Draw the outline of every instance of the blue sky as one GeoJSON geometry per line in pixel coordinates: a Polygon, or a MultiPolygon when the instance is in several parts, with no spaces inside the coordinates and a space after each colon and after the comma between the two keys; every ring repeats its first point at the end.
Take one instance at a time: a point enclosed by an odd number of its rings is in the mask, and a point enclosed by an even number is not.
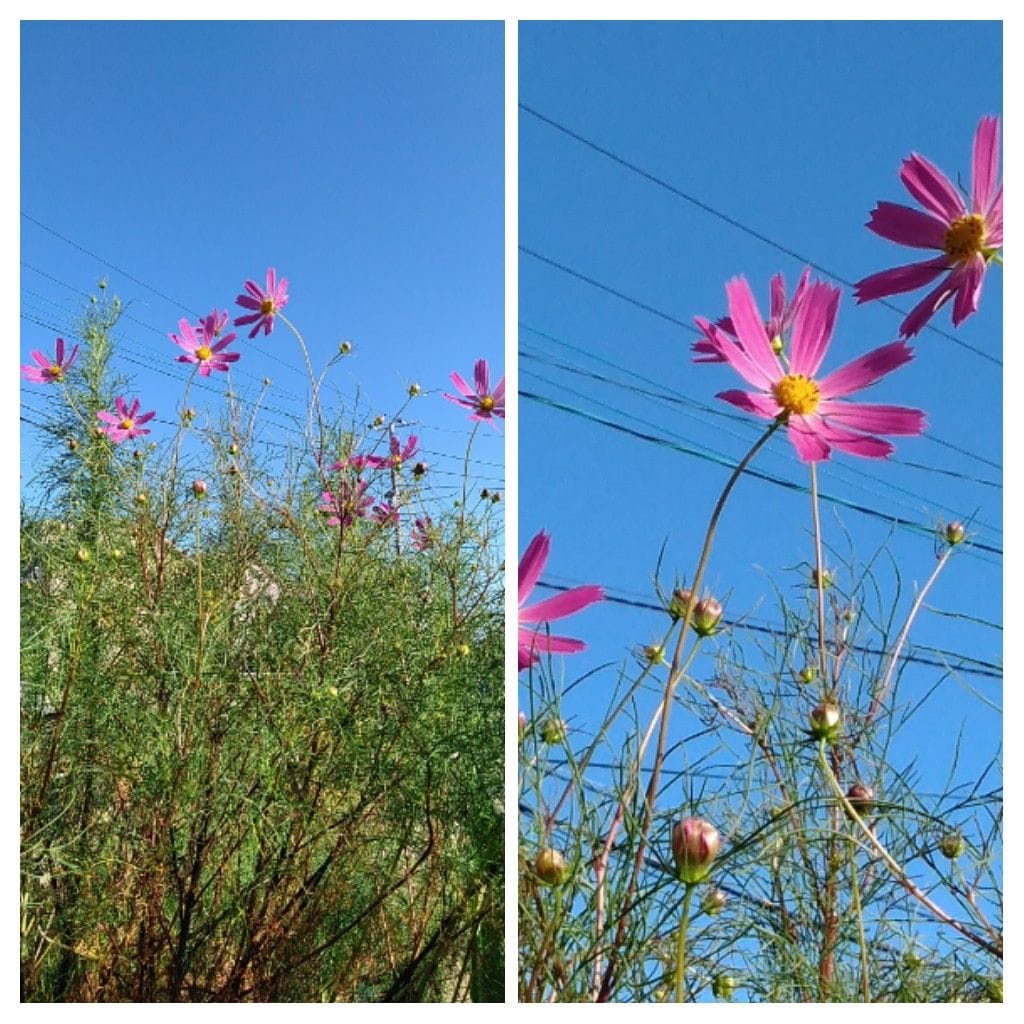
{"type": "MultiPolygon", "coordinates": [[[[850,281],[914,259],[915,253],[875,237],[862,226],[878,199],[913,204],[897,177],[901,161],[914,149],[969,186],[971,142],[980,115],[1001,113],[1001,29],[998,23],[527,23],[520,26],[519,101],[803,258],[798,259],[668,192],[526,112],[520,112],[519,245],[533,253],[520,255],[520,388],[584,412],[736,461],[762,428],[709,413],[733,411],[712,396],[740,384],[728,368],[691,364],[692,317],[725,314],[725,281],[744,274],[766,308],[769,278],[780,270],[792,289],[807,259],[850,281]],[[659,312],[646,311],[574,275],[583,275],[659,312]],[[624,381],[669,398],[666,402],[623,389],[624,381]]],[[[931,538],[884,522],[893,514],[921,524],[975,516],[974,540],[1001,551],[1001,506],[1002,282],[999,270],[988,276],[979,313],[953,332],[947,307],[932,323],[983,354],[927,330],[916,340],[917,358],[874,389],[868,399],[926,409],[931,438],[898,439],[896,460],[881,464],[839,455],[820,469],[821,491],[880,513],[882,518],[824,504],[825,540],[864,559],[887,539],[903,578],[902,610],[935,565],[931,538]]],[[[615,595],[649,602],[659,549],[667,540],[662,580],[693,573],[709,512],[729,472],[713,461],[669,451],[522,396],[519,433],[520,551],[541,527],[553,534],[546,580],[556,584],[601,583],[615,595]]],[[[791,601],[799,596],[798,566],[811,558],[809,498],[762,481],[742,479],[723,519],[705,582],[728,600],[727,615],[771,627],[781,621],[768,578],[775,579],[791,601]]],[[[924,790],[943,786],[959,728],[967,732],[956,777],[976,774],[1000,745],[1001,718],[966,688],[1001,707],[1000,680],[967,674],[944,682],[891,754],[901,766],[916,758],[924,790]]],[[[913,633],[914,641],[992,663],[1002,658],[1000,555],[975,548],[956,557],[930,597],[929,608],[971,615],[989,625],[927,612],[913,633]]],[[[589,652],[560,660],[566,686],[596,666],[612,664],[576,688],[563,709],[583,737],[604,705],[629,648],[660,636],[664,616],[608,603],[559,624],[559,631],[588,641],[589,652]]],[[[902,316],[875,303],[857,307],[846,287],[826,371],[895,338],[902,316]]],[[[782,436],[754,464],[761,470],[806,486],[807,474],[782,436]]],[[[936,669],[914,669],[905,676],[903,697],[920,697],[940,676],[936,669]]],[[[895,304],[909,311],[917,298],[897,295],[895,304]]]]}
{"type": "MultiPolygon", "coordinates": [[[[172,421],[187,373],[166,333],[214,307],[231,310],[246,277],[262,282],[270,265],[290,281],[287,314],[305,336],[315,366],[322,366],[348,338],[355,352],[331,372],[327,402],[364,420],[397,410],[416,381],[426,393],[404,413],[421,437],[435,495],[452,496],[459,483],[469,424],[462,409],[440,398],[454,369],[470,378],[474,361],[485,356],[498,373],[503,372],[504,256],[503,23],[94,23],[27,22],[21,29],[21,362],[31,347],[51,351],[56,333],[67,334],[84,297],[102,276],[129,307],[119,327],[119,369],[133,374],[143,406],[172,421]]],[[[281,326],[268,338],[236,342],[235,386],[244,397],[254,398],[265,376],[274,382],[265,400],[267,436],[287,439],[305,410],[308,384],[299,347],[281,326]]],[[[483,427],[473,446],[473,476],[493,488],[502,486],[503,433],[483,427]]],[[[213,375],[214,392],[193,392],[192,405],[214,409],[223,401],[224,375],[213,375]]],[[[32,416],[52,397],[40,386],[22,388],[23,415],[32,416]]],[[[22,435],[22,473],[30,487],[37,444],[32,431],[22,435]]],[[[153,439],[170,435],[171,427],[158,425],[153,439]]]]}

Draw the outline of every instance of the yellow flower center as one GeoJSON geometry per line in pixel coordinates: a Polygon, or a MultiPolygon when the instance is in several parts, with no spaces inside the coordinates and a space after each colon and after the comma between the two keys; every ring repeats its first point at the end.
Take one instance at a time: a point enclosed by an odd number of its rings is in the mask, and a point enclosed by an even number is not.
{"type": "Polygon", "coordinates": [[[812,413],[817,409],[820,401],[820,394],[818,386],[814,381],[801,374],[792,374],[784,377],[772,386],[772,393],[775,399],[786,413],[801,415],[812,413]]]}
{"type": "Polygon", "coordinates": [[[396,454],[392,456],[390,460],[392,465],[396,469],[400,469],[403,464],[403,460],[401,455],[396,454]]]}
{"type": "Polygon", "coordinates": [[[120,422],[119,426],[121,430],[130,431],[134,426],[134,420],[126,417],[120,422]]]}
{"type": "Polygon", "coordinates": [[[48,367],[45,372],[52,382],[60,382],[63,377],[63,369],[58,365],[55,364],[48,367]]]}
{"type": "Polygon", "coordinates": [[[195,354],[199,360],[204,362],[210,360],[213,354],[211,347],[203,345],[199,347],[195,350],[195,354]]]}
{"type": "Polygon", "coordinates": [[[261,302],[260,309],[261,314],[265,315],[272,315],[275,311],[275,305],[273,299],[268,297],[261,302]]]}
{"type": "Polygon", "coordinates": [[[491,412],[495,406],[495,399],[490,395],[484,395],[479,401],[479,406],[482,411],[487,412],[491,412]]]}
{"type": "Polygon", "coordinates": [[[954,221],[946,231],[944,242],[944,250],[949,259],[957,264],[966,261],[982,251],[986,230],[983,217],[978,214],[969,214],[954,221]]]}

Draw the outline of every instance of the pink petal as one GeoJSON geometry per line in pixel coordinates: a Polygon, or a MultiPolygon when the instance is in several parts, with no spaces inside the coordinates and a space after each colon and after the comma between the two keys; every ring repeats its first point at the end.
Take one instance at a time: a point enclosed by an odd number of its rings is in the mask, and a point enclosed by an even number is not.
{"type": "Polygon", "coordinates": [[[248,309],[255,310],[260,310],[262,304],[262,300],[257,298],[251,298],[248,296],[239,294],[236,298],[236,304],[248,309]]]}
{"type": "Polygon", "coordinates": [[[783,317],[782,326],[782,331],[788,331],[792,324],[804,301],[809,283],[811,268],[807,267],[802,273],[790,304],[783,317]]]}
{"type": "Polygon", "coordinates": [[[198,357],[193,354],[187,354],[176,357],[176,361],[193,364],[199,362],[198,357]]]}
{"type": "Polygon", "coordinates": [[[827,400],[820,403],[818,411],[825,419],[830,427],[835,423],[867,433],[875,433],[891,435],[918,435],[925,429],[925,414],[919,410],[900,406],[863,403],[849,403],[832,400],[827,400]]]}
{"type": "Polygon", "coordinates": [[[725,284],[731,318],[737,330],[737,335],[750,359],[764,377],[761,386],[769,386],[783,376],[777,357],[772,350],[763,321],[748,282],[743,278],[735,278],[725,284]]]}
{"type": "Polygon", "coordinates": [[[40,350],[31,350],[30,353],[31,358],[43,369],[48,369],[51,365],[49,359],[40,350]]]}
{"type": "MultiPolygon", "coordinates": [[[[245,280],[244,287],[253,300],[257,301],[257,306],[266,298],[265,294],[261,288],[252,280],[245,280]]],[[[240,295],[235,301],[241,303],[244,297],[240,295]]]]}
{"type": "Polygon", "coordinates": [[[105,410],[96,412],[97,418],[104,422],[113,425],[120,423],[121,418],[118,417],[105,410]]]}
{"type": "Polygon", "coordinates": [[[529,607],[521,608],[519,614],[519,622],[545,622],[566,617],[579,611],[597,601],[603,600],[604,592],[600,586],[586,585],[556,595],[541,601],[529,607]]]}
{"type": "Polygon", "coordinates": [[[67,359],[65,364],[65,368],[70,368],[74,362],[76,358],[79,349],[79,345],[77,343],[72,349],[70,354],[67,359]]]}
{"type": "Polygon", "coordinates": [[[519,562],[518,579],[518,601],[520,608],[534,588],[542,572],[548,558],[550,549],[550,536],[541,530],[531,541],[519,562]]]}
{"type": "Polygon", "coordinates": [[[269,296],[274,296],[276,291],[276,270],[273,268],[269,268],[266,277],[266,291],[269,296]]]}
{"type": "Polygon", "coordinates": [[[950,285],[955,272],[950,274],[915,307],[901,324],[900,331],[903,337],[910,338],[920,332],[931,318],[953,295],[954,291],[950,285]]]}
{"type": "Polygon", "coordinates": [[[788,428],[788,435],[802,461],[807,462],[813,462],[827,460],[830,455],[830,448],[820,435],[819,431],[812,425],[814,420],[803,417],[792,416],[788,428]]]}
{"type": "Polygon", "coordinates": [[[56,364],[62,364],[65,350],[65,343],[63,337],[58,337],[56,341],[56,364]]]}
{"type": "Polygon", "coordinates": [[[986,244],[990,247],[1002,247],[1003,241],[1003,188],[1000,184],[992,203],[991,207],[985,217],[987,230],[986,235],[986,244]]]}
{"type": "Polygon", "coordinates": [[[873,350],[852,361],[829,375],[819,382],[820,398],[827,399],[841,397],[870,386],[892,371],[913,359],[913,349],[904,341],[900,340],[873,350]]]}
{"type": "Polygon", "coordinates": [[[42,370],[37,367],[23,365],[21,368],[23,378],[31,382],[38,383],[48,382],[48,378],[44,374],[42,370]]]}
{"type": "Polygon", "coordinates": [[[773,382],[766,379],[764,374],[750,358],[741,345],[703,318],[697,317],[695,321],[719,356],[750,384],[763,390],[767,390],[773,382]]]}
{"type": "Polygon", "coordinates": [[[948,224],[930,214],[899,204],[880,201],[871,212],[869,221],[866,226],[876,234],[886,239],[897,243],[920,248],[931,248],[943,250],[948,224]]]}
{"type": "Polygon", "coordinates": [[[489,381],[488,366],[486,360],[480,359],[475,363],[474,370],[474,377],[476,388],[476,394],[481,397],[488,394],[488,385],[489,381]]]}
{"type": "Polygon", "coordinates": [[[855,286],[855,295],[859,303],[904,292],[915,290],[929,283],[949,268],[945,255],[930,260],[889,269],[870,276],[858,282],[855,286]]]}
{"type": "Polygon", "coordinates": [[[868,458],[884,458],[890,456],[895,449],[893,445],[887,441],[876,437],[844,430],[827,425],[822,431],[822,435],[827,442],[840,450],[850,454],[868,458]]]}
{"type": "Polygon", "coordinates": [[[791,372],[814,378],[827,351],[834,329],[841,294],[840,290],[822,282],[817,282],[809,288],[797,315],[793,331],[791,350],[791,372]]]}
{"type": "Polygon", "coordinates": [[[505,393],[505,379],[502,377],[492,393],[492,397],[495,401],[495,405],[504,407],[505,393]]]}
{"type": "Polygon", "coordinates": [[[124,398],[120,396],[115,399],[115,409],[121,414],[121,418],[129,418],[129,410],[124,398]]]}
{"type": "Polygon", "coordinates": [[[783,276],[780,272],[772,277],[770,284],[770,314],[771,320],[780,322],[785,310],[785,288],[783,276]]]}
{"type": "Polygon", "coordinates": [[[980,119],[974,141],[972,157],[972,207],[974,212],[985,215],[988,210],[998,175],[999,149],[999,118],[992,116],[985,116],[980,119]]]}
{"type": "Polygon", "coordinates": [[[949,278],[950,287],[955,285],[956,292],[952,316],[953,326],[957,327],[968,317],[977,311],[981,293],[986,267],[984,259],[979,253],[960,266],[949,278]]]}
{"type": "Polygon", "coordinates": [[[533,649],[554,653],[578,653],[586,649],[586,644],[580,640],[554,635],[549,636],[540,630],[533,634],[533,649]]]}
{"type": "Polygon", "coordinates": [[[778,417],[782,409],[772,396],[762,393],[752,393],[734,389],[716,394],[716,398],[723,400],[745,411],[767,419],[774,419],[778,417]]]}
{"type": "Polygon", "coordinates": [[[465,381],[458,372],[453,371],[450,376],[455,386],[462,394],[468,398],[476,398],[476,393],[465,381]]]}
{"type": "Polygon", "coordinates": [[[922,205],[949,223],[965,215],[967,212],[962,200],[955,188],[946,176],[929,161],[915,153],[903,163],[900,176],[908,190],[922,205]]]}
{"type": "Polygon", "coordinates": [[[154,410],[141,415],[134,419],[135,424],[142,424],[148,422],[154,418],[156,414],[154,410]]]}

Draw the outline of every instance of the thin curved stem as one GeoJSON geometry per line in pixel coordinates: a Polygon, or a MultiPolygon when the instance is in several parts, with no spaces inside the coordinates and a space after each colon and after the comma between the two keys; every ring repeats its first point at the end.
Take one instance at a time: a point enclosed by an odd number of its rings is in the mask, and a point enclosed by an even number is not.
{"type": "Polygon", "coordinates": [[[819,653],[819,666],[823,688],[829,688],[825,631],[825,606],[824,595],[825,583],[822,550],[819,497],[815,462],[810,462],[810,485],[815,553],[815,582],[817,594],[818,639],[819,653]]]}
{"type": "Polygon", "coordinates": [[[851,888],[853,905],[858,929],[858,940],[860,953],[861,981],[863,1000],[866,1004],[871,1002],[869,968],[866,938],[860,894],[860,885],[856,862],[857,842],[851,835],[849,847],[849,862],[851,877],[851,888]]]}
{"type": "Polygon", "coordinates": [[[685,1002],[685,981],[686,945],[689,919],[692,897],[695,886],[691,883],[686,883],[682,911],[677,936],[675,978],[675,1001],[679,1003],[685,1002]]]}

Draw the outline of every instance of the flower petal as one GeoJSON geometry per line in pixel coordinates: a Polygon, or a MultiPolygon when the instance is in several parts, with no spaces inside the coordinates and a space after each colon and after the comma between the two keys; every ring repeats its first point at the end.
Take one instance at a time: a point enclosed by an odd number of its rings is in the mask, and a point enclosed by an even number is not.
{"type": "Polygon", "coordinates": [[[833,333],[842,291],[823,282],[816,282],[807,291],[795,320],[792,338],[790,359],[792,372],[814,379],[827,351],[833,333]]]}
{"type": "Polygon", "coordinates": [[[518,602],[521,607],[534,588],[548,559],[550,548],[550,536],[541,530],[531,541],[519,562],[518,577],[518,602]]]}
{"type": "Polygon", "coordinates": [[[954,289],[950,286],[955,274],[950,273],[947,277],[920,302],[914,308],[901,324],[900,330],[902,337],[909,338],[920,332],[931,318],[954,294],[954,289]]]}
{"type": "Polygon", "coordinates": [[[903,163],[900,175],[909,192],[929,210],[949,223],[965,215],[967,211],[961,198],[945,174],[927,160],[913,152],[903,163]]]}
{"type": "Polygon", "coordinates": [[[827,460],[830,456],[830,446],[824,441],[816,427],[815,418],[792,416],[788,428],[788,435],[801,460],[805,462],[813,462],[827,460]]]}
{"type": "Polygon", "coordinates": [[[886,435],[919,435],[925,428],[925,415],[921,410],[893,405],[862,403],[850,403],[834,400],[827,400],[820,403],[818,411],[830,427],[837,424],[867,433],[876,433],[886,435]]]}
{"type": "Polygon", "coordinates": [[[892,371],[910,361],[914,354],[912,349],[905,341],[901,340],[875,349],[850,362],[827,376],[819,382],[819,391],[822,399],[838,398],[870,386],[892,371]]]}
{"type": "Polygon", "coordinates": [[[973,212],[985,215],[988,210],[998,175],[999,151],[999,118],[994,116],[984,116],[979,121],[974,141],[972,157],[972,204],[973,212]]]}
{"type": "Polygon", "coordinates": [[[880,438],[864,434],[857,433],[826,425],[822,431],[822,436],[827,443],[846,453],[867,458],[887,458],[895,449],[891,443],[880,438]]]}
{"type": "Polygon", "coordinates": [[[980,254],[976,254],[973,258],[958,267],[954,274],[950,275],[949,284],[956,289],[952,318],[954,327],[958,327],[965,319],[977,311],[983,284],[986,266],[984,259],[980,254]]]}
{"type": "Polygon", "coordinates": [[[768,419],[775,419],[782,411],[781,407],[771,395],[760,393],[753,393],[735,389],[719,393],[715,397],[753,414],[768,419]]]}
{"type": "MultiPolygon", "coordinates": [[[[719,328],[701,317],[696,317],[695,321],[698,327],[704,334],[709,344],[721,357],[721,361],[727,362],[732,368],[750,384],[767,391],[772,383],[746,353],[741,344],[734,340],[719,328]]],[[[713,360],[700,360],[708,363],[713,360]]]]}
{"type": "Polygon", "coordinates": [[[475,363],[474,370],[474,378],[477,395],[482,397],[488,393],[489,378],[488,367],[486,360],[480,359],[475,363]]]}
{"type": "Polygon", "coordinates": [[[744,351],[763,376],[763,386],[768,387],[784,375],[777,357],[773,351],[761,316],[749,284],[744,278],[734,278],[726,284],[730,316],[736,328],[737,336],[742,343],[744,351]]]}
{"type": "Polygon", "coordinates": [[[604,598],[604,591],[600,586],[586,585],[563,592],[539,602],[531,606],[519,609],[519,622],[544,622],[567,617],[604,598]]]}
{"type": "Polygon", "coordinates": [[[456,388],[467,398],[476,398],[476,393],[461,376],[457,371],[452,371],[450,377],[456,388]]]}
{"type": "Polygon", "coordinates": [[[861,280],[855,286],[855,293],[858,303],[918,289],[931,281],[948,269],[948,261],[944,255],[927,261],[900,266],[879,272],[861,280]]]}
{"type": "Polygon", "coordinates": [[[944,249],[945,235],[948,228],[947,223],[930,214],[901,204],[879,201],[871,212],[869,221],[866,226],[872,231],[883,238],[897,243],[920,248],[944,249]]]}

